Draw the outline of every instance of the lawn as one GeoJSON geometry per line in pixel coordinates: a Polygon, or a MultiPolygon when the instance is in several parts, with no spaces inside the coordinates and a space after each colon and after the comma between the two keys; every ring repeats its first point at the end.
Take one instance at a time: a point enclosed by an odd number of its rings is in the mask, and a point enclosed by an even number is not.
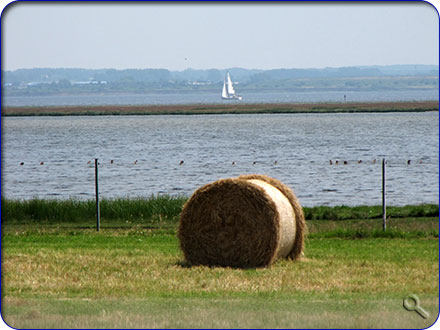
{"type": "Polygon", "coordinates": [[[389,234],[383,235],[380,231],[380,219],[338,220],[308,220],[309,231],[304,258],[296,263],[282,259],[269,268],[253,269],[238,269],[185,265],[176,235],[176,221],[154,226],[117,220],[104,224],[100,233],[93,229],[93,224],[17,221],[4,224],[2,228],[2,315],[8,324],[17,328],[281,328],[425,328],[434,322],[438,313],[439,272],[438,217],[404,217],[389,220],[389,234]],[[405,310],[402,305],[404,296],[413,293],[419,297],[423,308],[431,314],[426,321],[416,313],[405,310]]]}

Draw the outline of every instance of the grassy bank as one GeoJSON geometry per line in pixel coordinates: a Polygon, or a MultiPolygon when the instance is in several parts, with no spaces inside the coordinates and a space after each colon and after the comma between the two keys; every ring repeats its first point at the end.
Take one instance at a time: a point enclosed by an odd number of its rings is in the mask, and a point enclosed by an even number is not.
{"type": "Polygon", "coordinates": [[[3,116],[51,116],[74,115],[153,115],[164,114],[171,115],[210,114],[244,114],[267,113],[341,113],[364,112],[410,112],[439,111],[438,101],[415,101],[413,102],[359,102],[329,103],[301,103],[255,104],[245,103],[181,105],[154,105],[132,106],[128,105],[114,106],[56,106],[34,107],[3,107],[1,112],[3,116]]]}
{"type": "MultiPolygon", "coordinates": [[[[9,200],[2,198],[1,202],[3,223],[18,222],[74,223],[88,222],[96,218],[96,205],[94,200],[59,200],[55,199],[9,200]]],[[[100,201],[100,211],[102,220],[117,221],[123,221],[142,223],[150,225],[163,221],[168,222],[175,222],[187,198],[183,197],[157,196],[159,197],[126,199],[128,198],[112,199],[104,199],[100,201]]]]}
{"type": "MultiPolygon", "coordinates": [[[[3,223],[18,222],[76,223],[95,220],[95,200],[89,200],[84,201],[78,200],[37,199],[26,200],[10,200],[1,198],[2,219],[3,223]]],[[[148,225],[152,225],[158,221],[171,222],[176,222],[186,200],[186,197],[154,196],[148,198],[131,198],[107,199],[101,200],[100,206],[102,220],[115,221],[121,220],[148,225]]],[[[382,206],[338,206],[332,207],[318,206],[316,207],[303,207],[306,220],[331,220],[378,219],[382,217],[382,206]]],[[[387,208],[387,217],[394,218],[439,217],[439,205],[429,204],[421,205],[411,205],[400,207],[391,206],[387,208]]]]}
{"type": "MultiPolygon", "coordinates": [[[[321,206],[308,208],[303,207],[309,230],[309,237],[316,238],[328,238],[332,237],[347,238],[384,238],[439,237],[438,220],[439,210],[438,205],[426,204],[420,205],[387,208],[387,232],[382,232],[382,206],[362,206],[350,207],[346,206],[326,207],[321,206]]],[[[26,200],[10,200],[2,199],[1,203],[2,213],[2,231],[31,231],[43,229],[47,231],[56,232],[62,229],[70,229],[72,232],[96,228],[95,204],[93,200],[82,201],[78,200],[44,200],[40,199],[26,200]]],[[[101,218],[101,228],[106,229],[160,230],[173,231],[177,229],[180,213],[187,198],[183,197],[158,196],[146,198],[102,200],[100,204],[101,218]]]]}

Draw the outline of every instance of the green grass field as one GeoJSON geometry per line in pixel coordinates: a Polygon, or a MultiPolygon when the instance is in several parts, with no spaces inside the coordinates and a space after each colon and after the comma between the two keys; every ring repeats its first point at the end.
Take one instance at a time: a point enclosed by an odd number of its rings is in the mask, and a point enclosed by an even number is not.
{"type": "MultiPolygon", "coordinates": [[[[2,315],[8,324],[17,328],[268,328],[424,328],[435,322],[438,313],[439,271],[438,220],[438,206],[426,206],[399,208],[395,210],[396,217],[388,219],[389,232],[381,233],[381,219],[373,216],[375,208],[364,207],[363,217],[358,208],[313,209],[310,214],[335,214],[347,220],[308,220],[309,233],[304,258],[298,262],[280,260],[270,268],[252,269],[236,269],[185,265],[176,236],[177,218],[167,207],[176,201],[160,202],[152,216],[103,219],[102,231],[95,232],[93,219],[66,221],[51,219],[40,220],[30,217],[25,220],[4,217],[10,210],[9,201],[2,200],[2,315]],[[416,313],[405,310],[402,305],[404,296],[412,293],[419,297],[423,308],[431,314],[426,321],[416,313]],[[429,209],[436,207],[437,215],[431,216],[429,209]],[[350,219],[349,213],[358,215],[350,219]]],[[[16,202],[15,211],[20,210],[20,203],[16,202]]]]}

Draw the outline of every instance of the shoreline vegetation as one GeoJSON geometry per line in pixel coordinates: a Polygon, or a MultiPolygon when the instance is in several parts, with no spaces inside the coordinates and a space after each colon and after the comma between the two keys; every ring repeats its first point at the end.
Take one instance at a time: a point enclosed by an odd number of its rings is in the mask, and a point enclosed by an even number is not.
{"type": "Polygon", "coordinates": [[[256,104],[248,103],[214,104],[166,105],[111,105],[69,106],[36,106],[14,107],[2,107],[1,116],[63,116],[88,115],[92,116],[101,115],[176,115],[219,114],[255,114],[278,113],[376,113],[399,112],[418,112],[439,111],[439,101],[412,101],[410,102],[347,102],[339,103],[335,102],[317,103],[260,103],[256,104]]]}
{"type": "MultiPolygon", "coordinates": [[[[438,226],[439,206],[435,204],[423,204],[419,205],[395,206],[387,207],[388,229],[386,233],[382,232],[382,206],[325,206],[303,207],[306,220],[309,228],[309,232],[312,236],[350,238],[381,237],[393,238],[414,237],[438,237],[438,226]]],[[[14,200],[1,198],[2,218],[2,230],[13,230],[24,227],[28,230],[39,230],[43,228],[56,230],[65,229],[73,229],[92,230],[96,227],[95,200],[66,200],[48,199],[14,200]]],[[[108,230],[130,230],[137,229],[172,232],[177,230],[180,213],[187,198],[183,196],[174,197],[168,196],[153,196],[148,198],[130,198],[104,199],[100,201],[101,227],[108,230]]]]}
{"type": "MultiPolygon", "coordinates": [[[[2,219],[4,223],[21,221],[69,222],[76,222],[95,219],[95,200],[61,199],[41,199],[37,198],[26,200],[8,199],[1,197],[2,219]]],[[[145,223],[159,219],[177,221],[181,211],[188,198],[184,196],[176,196],[163,195],[149,197],[100,199],[100,208],[101,218],[112,220],[128,220],[132,222],[145,223]]],[[[348,206],[343,205],[339,206],[324,206],[302,207],[306,220],[325,220],[382,219],[382,205],[366,206],[348,206]]],[[[387,218],[424,217],[439,217],[439,204],[420,204],[418,205],[394,206],[387,206],[387,218]]]]}

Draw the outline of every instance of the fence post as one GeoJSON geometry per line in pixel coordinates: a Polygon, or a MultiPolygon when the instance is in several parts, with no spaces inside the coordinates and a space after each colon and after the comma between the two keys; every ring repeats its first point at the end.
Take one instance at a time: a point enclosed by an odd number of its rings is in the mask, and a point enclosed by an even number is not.
{"type": "Polygon", "coordinates": [[[383,224],[383,231],[386,231],[386,162],[385,157],[382,161],[382,204],[383,224]]]}
{"type": "Polygon", "coordinates": [[[100,229],[100,216],[99,197],[99,190],[98,171],[98,160],[99,159],[95,158],[95,186],[96,204],[96,221],[97,231],[101,230],[100,229]]]}

